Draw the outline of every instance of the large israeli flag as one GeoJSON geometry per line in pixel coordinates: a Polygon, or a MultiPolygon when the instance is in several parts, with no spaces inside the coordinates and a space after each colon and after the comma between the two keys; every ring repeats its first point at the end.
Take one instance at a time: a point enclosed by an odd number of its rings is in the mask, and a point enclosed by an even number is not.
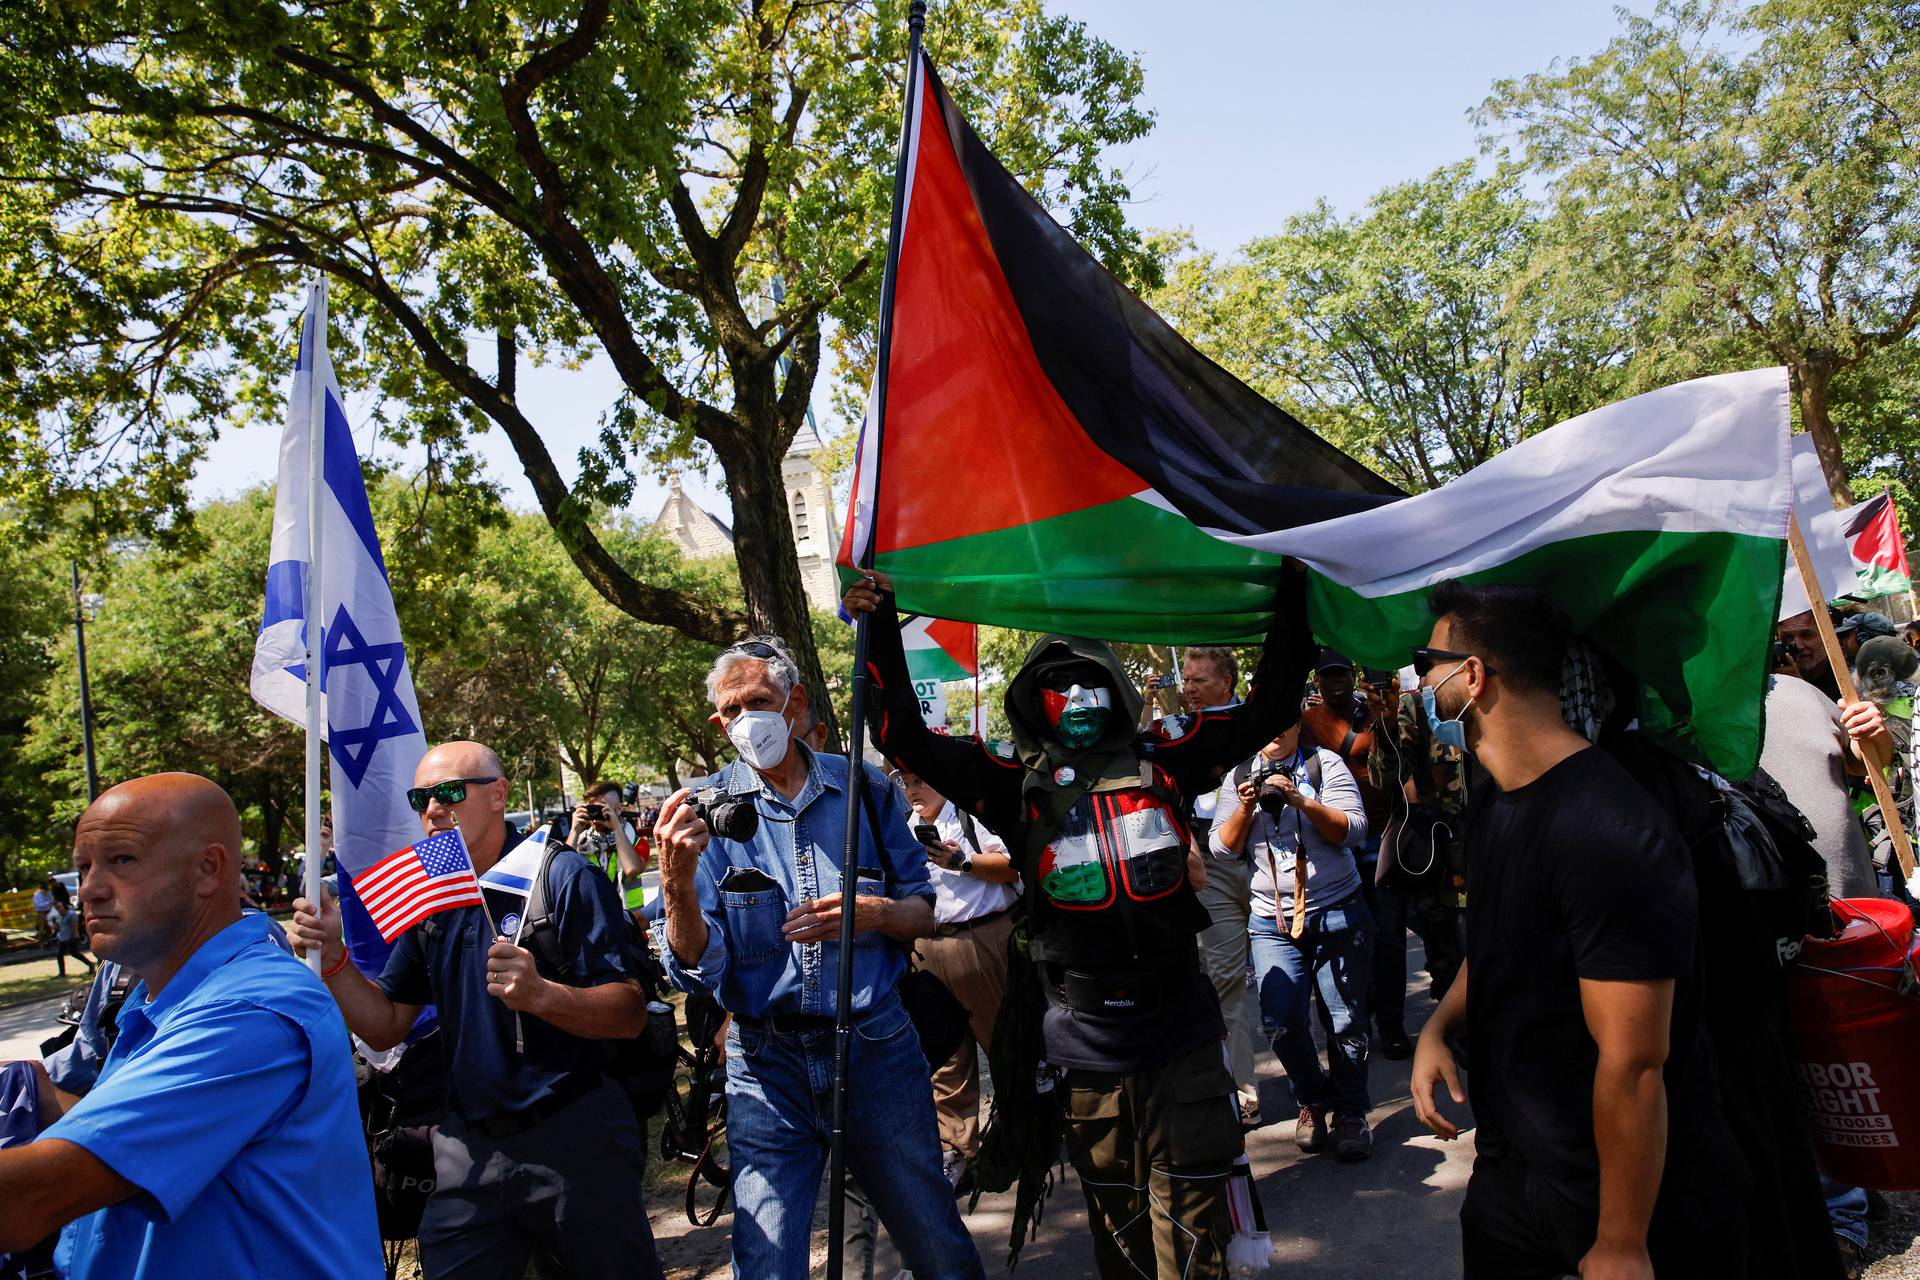
{"type": "Polygon", "coordinates": [[[349,949],[360,968],[377,973],[387,950],[351,891],[348,876],[420,838],[421,829],[404,796],[426,745],[402,637],[359,462],[327,351],[325,281],[310,287],[281,452],[264,610],[251,677],[252,696],[268,709],[304,727],[308,719],[306,675],[306,591],[310,570],[310,434],[315,408],[324,404],[318,538],[321,569],[313,598],[320,626],[321,716],[329,765],[335,852],[342,871],[341,894],[349,949]]]}

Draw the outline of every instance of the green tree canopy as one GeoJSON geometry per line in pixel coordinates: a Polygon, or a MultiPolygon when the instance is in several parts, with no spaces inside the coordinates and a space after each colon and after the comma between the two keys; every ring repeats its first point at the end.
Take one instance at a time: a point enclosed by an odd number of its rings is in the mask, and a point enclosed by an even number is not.
{"type": "Polygon", "coordinates": [[[1915,334],[1920,306],[1920,8],[1884,0],[1770,0],[1744,12],[1710,0],[1662,0],[1650,17],[1622,13],[1623,32],[1602,53],[1497,85],[1481,112],[1488,127],[1520,144],[1530,168],[1549,179],[1556,208],[1556,254],[1547,267],[1569,290],[1584,289],[1610,301],[1635,323],[1634,380],[1649,383],[1768,360],[1791,370],[1801,422],[1814,439],[1837,501],[1848,495],[1846,456],[1833,420],[1836,383],[1915,334]]]}
{"type": "MultiPolygon", "coordinates": [[[[779,464],[811,401],[829,339],[861,370],[875,311],[898,131],[905,35],[902,0],[537,0],[387,3],[24,0],[0,33],[0,94],[12,107],[0,131],[0,275],[10,299],[0,330],[0,465],[11,500],[44,515],[81,489],[96,520],[163,535],[185,514],[186,479],[208,438],[238,414],[275,413],[292,350],[285,312],[299,282],[318,270],[338,282],[336,350],[345,383],[378,388],[389,433],[422,439],[452,466],[488,423],[504,432],[570,559],[596,591],[629,615],[713,643],[751,627],[791,636],[809,682],[820,687],[779,464]],[[592,514],[629,496],[635,464],[716,458],[726,473],[745,614],[649,579],[599,538],[592,514]],[[603,354],[624,385],[572,485],[515,394],[523,361],[574,361],[603,354]]],[[[955,94],[1011,169],[1123,276],[1148,268],[1121,210],[1128,191],[1102,152],[1147,130],[1138,64],[1034,0],[952,0],[938,8],[927,39],[955,94]]]]}
{"type": "MultiPolygon", "coordinates": [[[[517,787],[531,781],[544,798],[555,793],[562,764],[581,778],[665,778],[713,772],[731,752],[712,724],[703,681],[717,647],[623,613],[590,589],[544,519],[384,475],[368,483],[428,739],[473,738],[496,748],[517,787]]],[[[193,540],[182,546],[124,542],[88,572],[86,588],[105,597],[88,630],[95,733],[103,785],[164,769],[210,776],[235,796],[256,855],[277,866],[302,817],[304,772],[302,730],[254,703],[248,686],[262,606],[261,583],[274,506],[270,489],[196,507],[193,540]]],[[[86,803],[66,561],[52,552],[0,545],[0,619],[12,624],[0,639],[0,774],[17,809],[40,815],[40,825],[15,827],[0,846],[0,885],[22,857],[35,868],[65,863],[69,827],[86,803]]],[[[601,517],[592,523],[597,539],[654,579],[715,608],[737,607],[739,587],[729,562],[686,564],[671,546],[629,522],[601,517]]],[[[818,649],[845,667],[850,661],[850,629],[828,614],[811,617],[818,649]]]]}

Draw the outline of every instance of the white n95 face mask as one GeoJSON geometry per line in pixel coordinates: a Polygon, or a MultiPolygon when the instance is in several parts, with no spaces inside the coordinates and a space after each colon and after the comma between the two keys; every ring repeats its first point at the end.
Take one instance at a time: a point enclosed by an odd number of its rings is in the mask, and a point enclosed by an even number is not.
{"type": "Polygon", "coordinates": [[[773,769],[782,763],[788,753],[791,728],[783,715],[791,697],[790,689],[780,711],[748,711],[740,713],[727,727],[728,738],[740,755],[751,766],[762,771],[773,769]]]}

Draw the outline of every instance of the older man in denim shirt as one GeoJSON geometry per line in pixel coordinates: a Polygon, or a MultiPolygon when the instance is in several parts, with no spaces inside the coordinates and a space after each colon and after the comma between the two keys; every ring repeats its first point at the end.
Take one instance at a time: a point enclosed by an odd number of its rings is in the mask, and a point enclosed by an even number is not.
{"type": "MultiPolygon", "coordinates": [[[[678,986],[711,992],[734,1017],[727,1039],[728,1139],[733,1165],[735,1274],[759,1280],[807,1275],[812,1214],[829,1148],[848,759],[812,752],[792,732],[807,716],[807,692],[783,643],[760,637],[721,653],[707,681],[716,723],[743,756],[713,780],[732,796],[750,798],[761,819],[748,842],[714,837],[680,791],[665,802],[656,828],[668,944],[665,966],[678,986]]],[[[933,895],[921,847],[907,828],[900,796],[879,771],[864,765],[869,806],[858,844],[847,1125],[849,1163],[916,1278],[983,1277],[984,1271],[944,1177],[926,1060],[896,989],[911,941],[933,931],[933,895]]]]}

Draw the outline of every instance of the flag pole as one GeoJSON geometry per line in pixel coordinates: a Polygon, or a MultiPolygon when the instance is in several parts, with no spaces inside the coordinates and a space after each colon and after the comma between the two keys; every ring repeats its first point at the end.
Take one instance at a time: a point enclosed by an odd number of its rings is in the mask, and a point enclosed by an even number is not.
{"type": "MultiPolygon", "coordinates": [[[[321,374],[321,354],[325,340],[326,310],[326,280],[323,274],[310,289],[308,311],[311,329],[306,351],[309,378],[308,417],[308,492],[307,496],[308,564],[303,589],[306,693],[306,767],[305,812],[306,838],[305,895],[318,912],[323,907],[325,853],[322,848],[322,624],[318,616],[324,540],[321,535],[321,516],[324,486],[325,389],[321,374]]],[[[322,971],[321,949],[315,947],[306,958],[315,974],[322,971]]]]}
{"type": "MultiPolygon", "coordinates": [[[[1793,556],[1812,604],[1811,610],[1842,700],[1848,704],[1861,700],[1834,628],[1796,514],[1790,514],[1790,543],[1793,556]]],[[[1867,775],[1901,868],[1903,882],[1912,877],[1915,870],[1915,858],[1910,841],[1883,770],[1883,762],[1871,759],[1863,749],[1861,754],[1867,775]]]]}
{"type": "MultiPolygon", "coordinates": [[[[835,1041],[828,1191],[829,1214],[826,1276],[838,1279],[844,1258],[846,1140],[855,913],[863,793],[870,613],[856,613],[855,651],[851,684],[848,782],[846,788],[846,841],[841,864],[841,911],[835,1013],[835,1041]]],[[[875,400],[870,462],[874,476],[874,504],[865,546],[855,548],[855,568],[871,569],[877,532],[888,370],[899,247],[903,228],[913,126],[921,84],[920,50],[926,10],[925,0],[911,0],[908,19],[909,39],[902,125],[878,318],[875,400]]],[[[874,832],[876,851],[880,832],[874,832]]]]}

